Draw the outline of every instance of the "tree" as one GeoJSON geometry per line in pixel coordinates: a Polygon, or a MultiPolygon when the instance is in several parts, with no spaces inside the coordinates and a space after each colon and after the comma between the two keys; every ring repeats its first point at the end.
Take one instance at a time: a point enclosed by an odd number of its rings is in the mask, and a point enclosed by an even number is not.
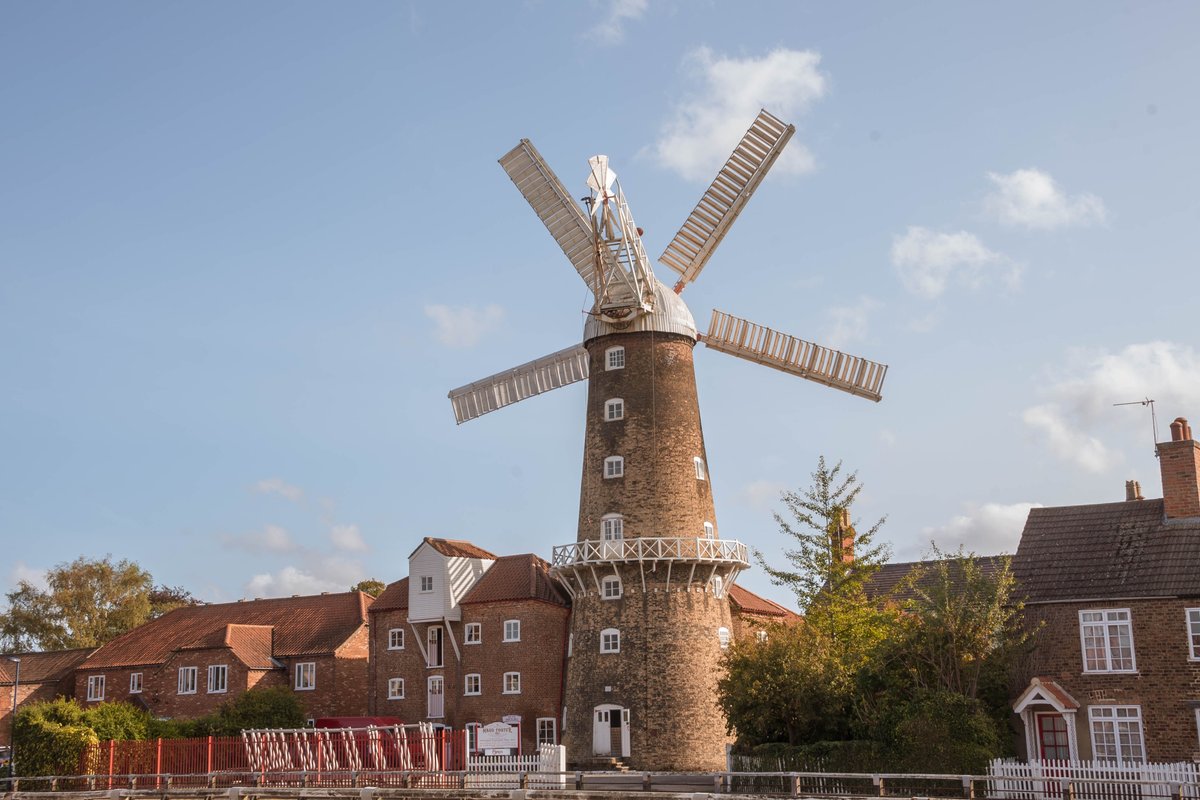
{"type": "Polygon", "coordinates": [[[9,610],[0,617],[0,649],[16,651],[35,649],[50,650],[98,646],[145,622],[150,617],[152,581],[151,575],[133,562],[124,560],[114,563],[110,555],[98,560],[81,557],[72,562],[59,564],[46,574],[48,589],[44,591],[23,580],[16,589],[8,593],[9,610]]]}
{"type": "Polygon", "coordinates": [[[360,591],[377,598],[387,586],[384,582],[373,578],[369,578],[361,581],[350,587],[350,591],[360,591]]]}
{"type": "Polygon", "coordinates": [[[155,619],[177,608],[192,606],[204,605],[204,601],[199,600],[187,590],[179,586],[170,587],[164,584],[155,586],[150,593],[150,619],[155,619]]]}

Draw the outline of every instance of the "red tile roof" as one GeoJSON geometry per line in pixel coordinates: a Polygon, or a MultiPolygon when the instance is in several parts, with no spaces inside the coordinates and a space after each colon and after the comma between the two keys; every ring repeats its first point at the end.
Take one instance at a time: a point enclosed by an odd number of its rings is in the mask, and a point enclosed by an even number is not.
{"type": "Polygon", "coordinates": [[[567,606],[567,600],[550,575],[548,563],[532,553],[500,557],[484,574],[467,593],[459,603],[463,604],[535,599],[567,606]]]}
{"type": "Polygon", "coordinates": [[[227,645],[261,664],[262,632],[229,631],[230,626],[274,627],[273,654],[277,657],[332,653],[366,621],[366,609],[371,597],[359,592],[270,599],[179,608],[128,632],[98,649],[80,668],[89,669],[163,663],[171,652],[179,649],[227,645]]]}
{"type": "Polygon", "coordinates": [[[408,578],[406,577],[387,585],[385,589],[371,604],[369,610],[375,612],[393,610],[407,610],[409,601],[408,578]]]}
{"type": "Polygon", "coordinates": [[[63,679],[91,654],[96,648],[84,648],[61,651],[24,653],[8,653],[0,654],[0,685],[12,685],[16,676],[16,664],[8,660],[11,657],[20,658],[20,680],[22,684],[31,683],[52,683],[63,679]]]}
{"type": "Polygon", "coordinates": [[[782,617],[800,617],[797,613],[775,602],[760,596],[734,583],[728,590],[729,600],[740,610],[746,613],[760,615],[782,617]]]}
{"type": "Polygon", "coordinates": [[[429,545],[438,552],[449,557],[454,557],[495,560],[497,556],[465,540],[452,540],[429,537],[425,537],[422,542],[429,545]]]}

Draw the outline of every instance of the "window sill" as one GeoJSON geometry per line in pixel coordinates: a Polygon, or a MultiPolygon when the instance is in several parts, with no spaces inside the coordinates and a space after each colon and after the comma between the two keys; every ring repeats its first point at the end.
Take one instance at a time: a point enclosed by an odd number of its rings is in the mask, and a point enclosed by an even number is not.
{"type": "Polygon", "coordinates": [[[312,686],[313,687],[294,687],[294,691],[315,691],[316,687],[312,686]]]}
{"type": "Polygon", "coordinates": [[[205,693],[210,694],[225,694],[229,691],[226,688],[221,690],[209,690],[205,693]]]}
{"type": "Polygon", "coordinates": [[[1135,669],[1131,670],[1084,670],[1081,674],[1085,676],[1108,675],[1140,675],[1140,671],[1135,669]]]}

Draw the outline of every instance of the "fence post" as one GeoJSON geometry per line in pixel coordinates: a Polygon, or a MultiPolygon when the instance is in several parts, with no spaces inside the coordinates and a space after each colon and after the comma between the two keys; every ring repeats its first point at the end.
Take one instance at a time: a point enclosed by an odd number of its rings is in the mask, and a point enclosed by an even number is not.
{"type": "Polygon", "coordinates": [[[644,772],[642,779],[642,790],[647,792],[651,791],[651,776],[649,772],[644,772]]]}
{"type": "Polygon", "coordinates": [[[575,770],[575,790],[583,790],[583,772],[580,770],[575,770]]]}
{"type": "Polygon", "coordinates": [[[207,737],[207,763],[206,772],[211,774],[212,770],[213,742],[213,738],[211,735],[207,737]]]}
{"type": "Polygon", "coordinates": [[[112,777],[114,770],[115,741],[111,739],[108,742],[108,776],[107,787],[110,791],[112,788],[112,777]]]}
{"type": "Polygon", "coordinates": [[[873,775],[872,778],[873,785],[877,788],[877,795],[881,797],[886,796],[885,791],[884,780],[881,775],[873,775]]]}
{"type": "Polygon", "coordinates": [[[790,790],[790,795],[793,797],[798,797],[800,792],[800,777],[794,773],[789,776],[790,790]]]}
{"type": "Polygon", "coordinates": [[[156,776],[155,787],[156,789],[160,788],[160,780],[157,776],[161,774],[162,744],[162,739],[160,737],[156,739],[156,753],[155,770],[156,776]]]}
{"type": "Polygon", "coordinates": [[[1182,784],[1178,783],[1173,783],[1171,786],[1171,800],[1183,800],[1182,784]]]}
{"type": "Polygon", "coordinates": [[[1074,782],[1070,779],[1063,779],[1061,786],[1062,788],[1062,800],[1075,800],[1075,793],[1074,782]]]}
{"type": "Polygon", "coordinates": [[[962,778],[964,793],[964,797],[972,800],[975,798],[974,783],[972,776],[963,775],[962,778]]]}
{"type": "Polygon", "coordinates": [[[520,773],[519,784],[519,788],[524,790],[529,788],[529,771],[523,771],[520,773]]]}

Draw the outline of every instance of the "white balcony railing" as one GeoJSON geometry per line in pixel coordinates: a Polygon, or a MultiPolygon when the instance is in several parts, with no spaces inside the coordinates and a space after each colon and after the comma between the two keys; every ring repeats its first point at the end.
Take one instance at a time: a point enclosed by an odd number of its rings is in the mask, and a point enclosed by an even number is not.
{"type": "Polygon", "coordinates": [[[552,567],[560,569],[596,564],[609,564],[615,562],[650,562],[665,561],[727,565],[744,568],[749,566],[747,546],[739,541],[704,538],[638,538],[612,540],[589,540],[553,547],[552,567]]]}

